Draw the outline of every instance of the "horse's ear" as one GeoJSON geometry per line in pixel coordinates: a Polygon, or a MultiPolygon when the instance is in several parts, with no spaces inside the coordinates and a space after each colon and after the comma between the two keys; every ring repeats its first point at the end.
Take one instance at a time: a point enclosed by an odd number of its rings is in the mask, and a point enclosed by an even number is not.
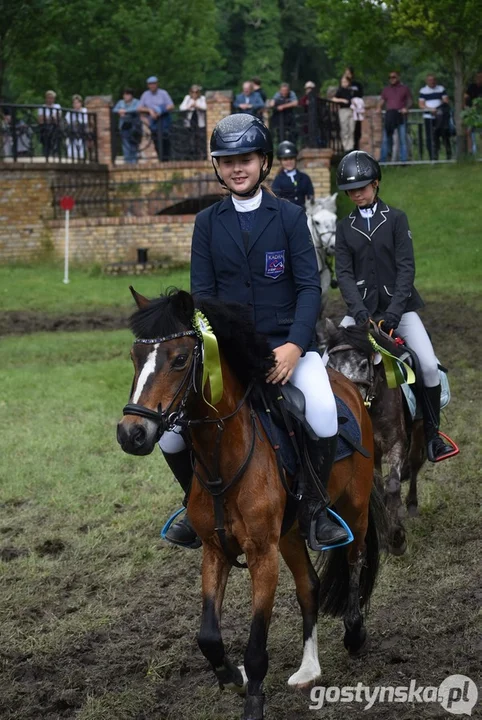
{"type": "Polygon", "coordinates": [[[193,317],[195,308],[193,299],[190,293],[183,290],[180,290],[171,296],[174,310],[178,318],[186,325],[190,323],[193,317]]]}
{"type": "Polygon", "coordinates": [[[129,288],[138,308],[140,309],[144,309],[145,308],[150,304],[150,300],[144,296],[134,290],[133,286],[129,286],[129,288]]]}
{"type": "Polygon", "coordinates": [[[326,317],[325,322],[325,326],[327,334],[329,337],[333,337],[337,331],[337,329],[335,325],[332,320],[328,317],[326,317]]]}

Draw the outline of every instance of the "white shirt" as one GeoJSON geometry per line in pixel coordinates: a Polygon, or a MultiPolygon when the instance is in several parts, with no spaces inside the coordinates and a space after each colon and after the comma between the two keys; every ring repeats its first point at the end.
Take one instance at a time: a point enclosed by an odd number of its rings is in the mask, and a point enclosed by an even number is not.
{"type": "Polygon", "coordinates": [[[54,120],[60,119],[61,114],[60,110],[61,110],[60,104],[56,103],[49,106],[45,105],[39,108],[37,113],[39,118],[41,118],[45,121],[49,121],[53,115],[54,120]],[[52,112],[56,110],[58,112],[52,112]]]}
{"type": "Polygon", "coordinates": [[[184,125],[189,127],[194,109],[192,106],[193,101],[195,104],[195,108],[197,112],[197,120],[199,128],[204,128],[206,125],[206,113],[207,105],[205,96],[201,96],[196,99],[192,98],[188,93],[184,98],[178,109],[182,112],[186,112],[185,121],[184,125]]]}
{"type": "Polygon", "coordinates": [[[372,208],[368,208],[364,209],[359,207],[359,211],[362,217],[367,220],[368,230],[370,231],[371,229],[370,224],[371,219],[374,215],[376,211],[377,207],[377,203],[375,203],[375,204],[372,208]]]}
{"type": "Polygon", "coordinates": [[[262,192],[258,190],[258,193],[253,197],[248,198],[240,200],[232,196],[232,200],[236,211],[239,212],[250,212],[255,210],[259,208],[261,204],[262,200],[262,192]]]}
{"type": "MultiPolygon", "coordinates": [[[[419,93],[419,100],[424,100],[426,108],[436,109],[441,106],[443,101],[442,98],[447,95],[446,89],[442,85],[437,85],[432,88],[427,85],[422,87],[419,93]]],[[[431,112],[424,112],[423,117],[431,120],[434,116],[431,112]]]]}

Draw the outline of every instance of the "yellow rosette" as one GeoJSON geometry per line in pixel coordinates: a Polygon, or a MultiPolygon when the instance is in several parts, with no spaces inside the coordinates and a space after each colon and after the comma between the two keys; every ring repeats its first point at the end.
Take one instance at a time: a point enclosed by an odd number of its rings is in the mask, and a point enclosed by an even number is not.
{"type": "Polygon", "coordinates": [[[218,343],[208,320],[204,314],[197,309],[194,314],[192,322],[193,328],[202,342],[203,369],[202,386],[202,391],[203,397],[206,403],[212,406],[217,404],[222,398],[223,394],[223,382],[218,343]],[[211,395],[211,404],[206,399],[204,393],[204,389],[208,379],[210,383],[211,395]]]}
{"type": "Polygon", "coordinates": [[[369,332],[368,337],[371,344],[375,351],[379,352],[382,358],[386,376],[388,387],[392,389],[405,383],[410,384],[415,383],[415,375],[411,367],[384,348],[378,344],[369,332]]]}

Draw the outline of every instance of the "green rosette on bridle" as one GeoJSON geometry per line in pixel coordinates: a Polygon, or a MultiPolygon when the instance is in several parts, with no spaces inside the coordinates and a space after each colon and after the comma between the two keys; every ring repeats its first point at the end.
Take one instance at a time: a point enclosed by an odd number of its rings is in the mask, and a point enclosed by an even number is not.
{"type": "Polygon", "coordinates": [[[207,318],[201,311],[195,310],[192,321],[193,328],[199,338],[202,342],[203,364],[202,391],[203,398],[208,405],[212,406],[218,403],[221,399],[223,395],[223,382],[221,364],[220,360],[218,342],[207,318]],[[208,379],[210,383],[211,395],[211,403],[208,402],[204,394],[204,389],[208,379]]]}
{"type": "Polygon", "coordinates": [[[375,351],[380,353],[384,366],[388,387],[392,389],[405,383],[410,384],[415,383],[415,375],[411,367],[384,348],[378,344],[371,334],[372,333],[368,333],[368,337],[371,344],[375,351]]]}

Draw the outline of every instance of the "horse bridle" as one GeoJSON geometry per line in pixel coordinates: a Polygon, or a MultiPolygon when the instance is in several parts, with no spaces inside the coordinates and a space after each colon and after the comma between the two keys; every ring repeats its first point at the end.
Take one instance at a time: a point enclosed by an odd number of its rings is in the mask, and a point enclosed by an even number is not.
{"type": "Polygon", "coordinates": [[[123,415],[135,415],[156,422],[158,439],[165,432],[172,429],[177,425],[182,424],[185,409],[191,389],[195,388],[197,371],[199,366],[201,344],[197,334],[194,330],[187,330],[162,337],[134,340],[134,346],[139,344],[150,345],[160,344],[183,337],[196,337],[197,341],[194,348],[190,365],[167,408],[163,411],[160,404],[157,410],[153,410],[143,405],[132,403],[127,403],[123,409],[123,415]],[[184,387],[184,393],[175,411],[171,409],[184,387]]]}
{"type": "MultiPolygon", "coordinates": [[[[368,380],[357,380],[356,385],[366,386],[367,388],[366,394],[364,400],[364,405],[368,408],[370,408],[376,393],[375,387],[376,381],[373,358],[373,356],[368,357],[369,367],[369,373],[368,380]]],[[[328,355],[344,351],[353,351],[354,349],[352,345],[346,344],[341,344],[327,350],[328,355]]]]}

